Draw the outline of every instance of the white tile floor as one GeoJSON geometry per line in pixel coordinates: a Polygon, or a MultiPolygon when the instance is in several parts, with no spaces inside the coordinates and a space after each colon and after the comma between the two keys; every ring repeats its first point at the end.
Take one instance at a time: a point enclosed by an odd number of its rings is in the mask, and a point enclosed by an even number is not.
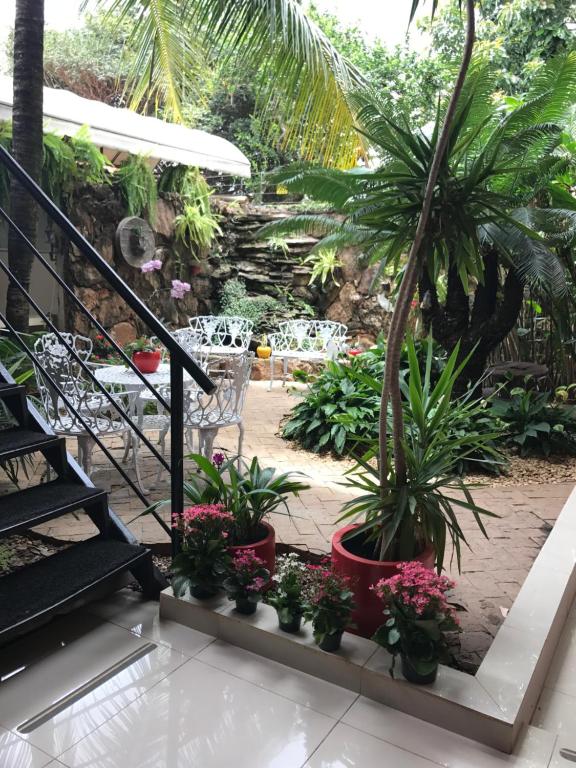
{"type": "MultiPolygon", "coordinates": [[[[332,685],[170,622],[159,622],[157,604],[143,602],[133,593],[121,593],[83,613],[78,613],[22,641],[19,651],[30,666],[0,684],[0,768],[279,768],[433,768],[570,768],[571,762],[563,757],[560,750],[576,748],[576,612],[572,613],[533,723],[510,757],[332,685]],[[23,721],[131,652],[139,653],[151,641],[156,647],[74,704],[25,735],[18,731],[23,721]],[[43,648],[46,656],[39,658],[37,648],[43,648]]],[[[0,657],[0,672],[10,670],[10,660],[0,657]]]]}

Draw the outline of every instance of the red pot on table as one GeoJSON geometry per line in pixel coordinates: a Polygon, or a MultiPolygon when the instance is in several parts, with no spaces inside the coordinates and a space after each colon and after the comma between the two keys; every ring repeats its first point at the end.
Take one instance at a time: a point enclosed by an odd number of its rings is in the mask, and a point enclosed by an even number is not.
{"type": "MultiPolygon", "coordinates": [[[[388,578],[398,573],[396,561],[378,561],[355,555],[346,548],[343,538],[347,533],[357,528],[358,524],[351,524],[335,532],[332,539],[332,564],[335,572],[351,579],[351,585],[355,598],[356,608],[352,616],[352,621],[356,626],[349,631],[364,637],[371,637],[384,622],[382,602],[370,588],[382,578],[388,578]]],[[[430,546],[414,559],[432,570],[434,568],[435,556],[434,548],[430,546]]]]}
{"type": "Polygon", "coordinates": [[[231,545],[230,548],[232,555],[243,550],[253,550],[256,556],[263,560],[271,576],[274,572],[275,564],[275,532],[273,527],[266,522],[262,522],[261,525],[263,538],[253,543],[237,545],[231,545]]]}
{"type": "Polygon", "coordinates": [[[153,351],[137,351],[132,354],[132,361],[141,373],[148,374],[156,372],[161,362],[161,350],[155,350],[153,351]]]}

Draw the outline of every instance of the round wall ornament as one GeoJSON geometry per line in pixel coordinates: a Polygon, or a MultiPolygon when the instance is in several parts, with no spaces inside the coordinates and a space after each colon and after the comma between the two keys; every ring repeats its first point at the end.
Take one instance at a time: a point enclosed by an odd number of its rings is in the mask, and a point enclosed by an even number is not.
{"type": "Polygon", "coordinates": [[[121,220],[116,230],[115,239],[115,243],[117,251],[129,265],[137,268],[153,258],[156,246],[154,232],[149,224],[142,218],[131,216],[121,220]]]}

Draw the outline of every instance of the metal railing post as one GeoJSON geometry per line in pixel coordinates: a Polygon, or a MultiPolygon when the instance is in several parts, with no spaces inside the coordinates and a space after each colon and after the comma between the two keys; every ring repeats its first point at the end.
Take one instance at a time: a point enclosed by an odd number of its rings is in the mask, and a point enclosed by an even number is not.
{"type": "MultiPolygon", "coordinates": [[[[171,466],[171,503],[172,525],[180,518],[184,505],[184,490],[183,451],[184,429],[183,400],[184,395],[183,370],[181,363],[174,356],[170,357],[170,389],[171,407],[170,411],[171,425],[171,456],[170,460],[171,466]]],[[[172,528],[172,545],[173,555],[177,554],[179,547],[179,537],[177,529],[172,528]]]]}

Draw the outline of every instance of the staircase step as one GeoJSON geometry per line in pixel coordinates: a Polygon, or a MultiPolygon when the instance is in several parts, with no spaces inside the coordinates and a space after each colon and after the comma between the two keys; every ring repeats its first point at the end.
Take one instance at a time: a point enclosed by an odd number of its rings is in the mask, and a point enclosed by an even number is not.
{"type": "Polygon", "coordinates": [[[88,506],[93,506],[99,503],[104,505],[107,500],[107,495],[105,491],[98,489],[60,480],[51,482],[32,487],[0,497],[0,538],[16,533],[72,511],[88,506]]]}
{"type": "Polygon", "coordinates": [[[27,388],[23,385],[8,383],[0,383],[0,398],[3,399],[7,397],[18,395],[19,396],[25,394],[27,388]]]}
{"type": "Polygon", "coordinates": [[[65,612],[86,602],[91,592],[100,597],[107,582],[114,583],[118,575],[144,562],[151,555],[145,547],[96,537],[80,543],[8,575],[0,578],[0,643],[3,644],[43,623],[54,615],[65,612]]]}
{"type": "Polygon", "coordinates": [[[42,432],[34,431],[15,427],[0,431],[0,461],[5,461],[23,455],[33,453],[33,452],[56,447],[62,442],[62,438],[54,435],[48,435],[42,432]]]}

